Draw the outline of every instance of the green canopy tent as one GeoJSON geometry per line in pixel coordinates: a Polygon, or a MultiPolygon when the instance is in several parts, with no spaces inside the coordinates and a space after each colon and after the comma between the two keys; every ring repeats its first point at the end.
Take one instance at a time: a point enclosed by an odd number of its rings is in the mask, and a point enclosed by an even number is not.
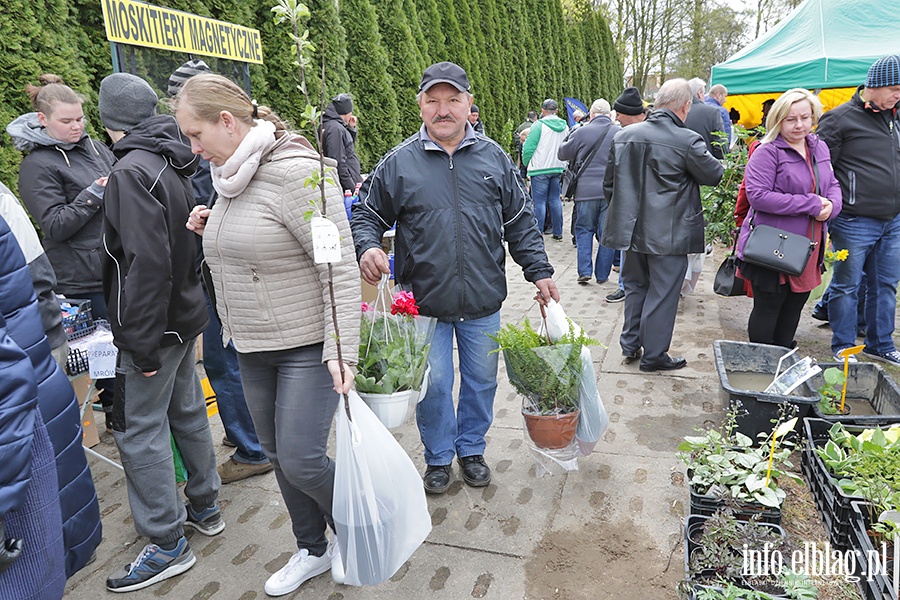
{"type": "MultiPolygon", "coordinates": [[[[795,87],[802,87],[813,90],[843,88],[832,103],[822,98],[827,109],[846,100],[855,87],[863,83],[868,69],[877,59],[887,54],[900,52],[900,10],[895,2],[870,3],[859,0],[806,0],[776,26],[724,62],[712,67],[711,84],[723,84],[729,91],[728,105],[746,104],[731,96],[754,94],[752,105],[758,115],[761,101],[795,87]]],[[[746,109],[738,107],[743,117],[746,109]]]]}

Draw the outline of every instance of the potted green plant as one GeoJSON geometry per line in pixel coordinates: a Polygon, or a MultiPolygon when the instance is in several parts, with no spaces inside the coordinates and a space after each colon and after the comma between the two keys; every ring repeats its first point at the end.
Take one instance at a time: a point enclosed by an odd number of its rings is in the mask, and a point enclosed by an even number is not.
{"type": "Polygon", "coordinates": [[[842,369],[835,367],[829,367],[823,373],[823,377],[825,382],[818,390],[819,397],[818,408],[823,415],[836,415],[840,414],[844,415],[849,414],[850,410],[849,404],[845,404],[841,412],[841,405],[842,389],[847,379],[842,369]]]}
{"type": "Polygon", "coordinates": [[[746,517],[759,513],[769,522],[780,523],[780,508],[787,493],[776,483],[783,476],[802,482],[798,476],[787,470],[793,467],[789,459],[795,445],[787,438],[796,423],[796,417],[785,421],[783,414],[776,422],[772,430],[757,443],[736,430],[739,407],[732,406],[727,413],[721,429],[713,428],[685,438],[678,447],[680,459],[687,465],[690,479],[692,512],[709,515],[719,506],[727,502],[735,506],[741,516],[746,517]]]}
{"type": "Polygon", "coordinates": [[[420,316],[412,293],[404,291],[393,293],[388,311],[387,292],[384,291],[381,311],[365,303],[362,307],[359,360],[355,379],[356,389],[360,396],[389,429],[403,425],[427,387],[427,360],[434,331],[436,318],[420,316]]]}
{"type": "Polygon", "coordinates": [[[579,416],[579,387],[582,368],[581,356],[582,346],[600,343],[586,336],[582,329],[570,325],[569,333],[565,335],[555,344],[551,343],[549,337],[537,333],[526,318],[522,325],[508,324],[499,330],[496,336],[491,336],[499,345],[498,351],[502,350],[507,371],[511,384],[523,398],[522,412],[529,436],[538,448],[551,449],[565,448],[574,440],[579,416]]]}

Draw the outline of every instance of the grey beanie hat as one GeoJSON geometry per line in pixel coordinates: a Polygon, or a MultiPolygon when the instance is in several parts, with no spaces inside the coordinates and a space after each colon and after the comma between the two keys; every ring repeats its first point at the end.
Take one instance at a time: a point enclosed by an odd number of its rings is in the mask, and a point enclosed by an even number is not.
{"type": "Polygon", "coordinates": [[[887,55],[872,64],[868,72],[864,87],[873,88],[887,87],[900,85],[900,55],[887,55]]]}
{"type": "Polygon", "coordinates": [[[126,73],[115,73],[104,78],[101,82],[98,105],[101,121],[104,127],[112,131],[128,131],[146,119],[156,114],[156,106],[159,99],[148,83],[139,77],[126,73]]]}
{"type": "Polygon", "coordinates": [[[168,81],[167,90],[168,97],[174,97],[187,80],[196,75],[203,73],[208,73],[212,71],[207,64],[201,59],[193,59],[186,62],[173,72],[168,81]]]}

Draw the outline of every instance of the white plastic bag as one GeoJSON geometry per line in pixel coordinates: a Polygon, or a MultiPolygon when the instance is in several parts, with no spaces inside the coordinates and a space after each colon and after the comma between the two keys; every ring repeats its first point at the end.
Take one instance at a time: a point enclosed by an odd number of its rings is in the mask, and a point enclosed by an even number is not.
{"type": "MultiPolygon", "coordinates": [[[[581,352],[582,366],[581,378],[579,388],[579,407],[580,413],[578,427],[576,435],[577,455],[586,456],[591,453],[608,426],[608,415],[602,403],[596,383],[596,375],[593,367],[591,353],[589,348],[583,347],[581,352]]],[[[551,299],[546,309],[546,322],[547,334],[554,343],[569,333],[571,327],[576,335],[580,334],[581,329],[578,325],[568,318],[560,304],[551,299]]]]}
{"type": "Polygon", "coordinates": [[[589,456],[608,426],[609,420],[607,412],[604,407],[596,384],[596,377],[589,348],[583,347],[581,355],[582,363],[582,370],[579,388],[579,420],[575,438],[579,456],[589,456]]]}
{"type": "Polygon", "coordinates": [[[356,392],[351,390],[349,394],[351,421],[348,417],[343,400],[339,404],[336,425],[336,468],[332,512],[345,569],[347,585],[375,585],[390,578],[425,540],[431,529],[431,521],[421,477],[407,454],[356,392]]]}

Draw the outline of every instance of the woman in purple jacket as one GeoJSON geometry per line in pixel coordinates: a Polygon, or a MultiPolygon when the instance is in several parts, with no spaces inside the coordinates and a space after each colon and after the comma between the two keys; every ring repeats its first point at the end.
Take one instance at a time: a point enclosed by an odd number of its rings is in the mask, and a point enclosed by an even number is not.
{"type": "Polygon", "coordinates": [[[766,119],[767,134],[748,162],[745,173],[745,186],[751,210],[742,225],[738,242],[738,263],[742,276],[751,282],[754,301],[748,324],[748,335],[751,342],[779,345],[790,348],[796,345],[794,337],[802,309],[812,289],[819,285],[823,269],[827,222],[837,216],[842,208],[841,191],[832,169],[828,146],[811,132],[823,111],[818,98],[807,90],[798,88],[787,91],[776,100],[766,119]],[[803,272],[798,276],[789,276],[767,268],[743,262],[743,250],[750,232],[751,223],[758,225],[764,224],[811,238],[817,244],[803,272]]]}

